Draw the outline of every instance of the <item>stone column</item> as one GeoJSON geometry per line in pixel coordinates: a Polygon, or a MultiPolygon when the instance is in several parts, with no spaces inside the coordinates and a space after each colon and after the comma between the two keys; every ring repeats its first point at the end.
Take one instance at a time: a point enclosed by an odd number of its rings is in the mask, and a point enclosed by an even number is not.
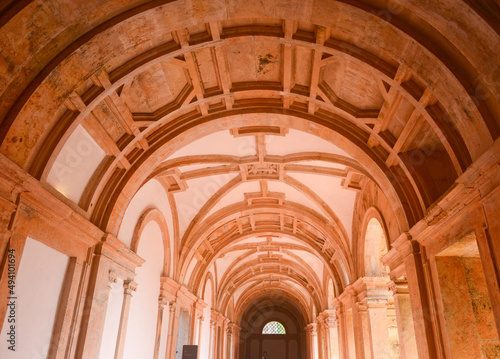
{"type": "Polygon", "coordinates": [[[334,308],[329,310],[324,311],[325,315],[324,324],[326,333],[327,351],[329,359],[340,359],[339,342],[340,340],[338,323],[337,316],[337,312],[334,308]]]}
{"type": "Polygon", "coordinates": [[[387,309],[387,318],[389,334],[389,344],[391,352],[391,359],[401,359],[400,355],[399,336],[397,327],[397,323],[395,307],[394,300],[393,296],[389,296],[388,300],[387,309]]]}
{"type": "Polygon", "coordinates": [[[308,332],[309,346],[310,350],[309,353],[310,353],[309,357],[312,359],[317,359],[319,358],[318,351],[318,344],[317,327],[317,323],[311,323],[305,328],[308,332]]]}
{"type": "Polygon", "coordinates": [[[210,329],[209,348],[209,358],[207,359],[211,359],[215,358],[214,353],[216,345],[215,344],[215,339],[216,321],[213,317],[213,314],[212,317],[210,321],[210,329]]]}
{"type": "Polygon", "coordinates": [[[412,313],[409,293],[408,284],[405,280],[395,280],[389,283],[389,287],[393,292],[396,317],[399,338],[400,354],[401,359],[414,359],[418,358],[417,347],[412,313]]]}
{"type": "Polygon", "coordinates": [[[111,271],[108,261],[103,255],[97,255],[94,259],[89,280],[89,290],[85,304],[82,319],[79,341],[76,353],[76,357],[87,358],[97,358],[99,354],[107,308],[107,304],[111,287],[111,283],[116,283],[117,279],[115,272],[111,271]]]}
{"type": "Polygon", "coordinates": [[[137,291],[137,284],[131,280],[126,280],[123,285],[124,289],[124,295],[121,313],[119,326],[116,345],[115,354],[115,359],[121,359],[123,356],[124,349],[126,337],[126,333],[130,308],[130,303],[132,298],[133,292],[137,291]]]}
{"type": "Polygon", "coordinates": [[[319,358],[323,358],[327,357],[326,338],[326,328],[325,330],[324,320],[322,316],[321,316],[317,318],[317,323],[318,349],[318,356],[319,358]]]}
{"type": "Polygon", "coordinates": [[[357,350],[356,357],[360,356],[365,359],[375,359],[372,357],[371,342],[371,334],[369,314],[367,308],[366,304],[362,302],[356,302],[355,306],[358,320],[357,319],[356,323],[358,327],[356,338],[357,339],[356,344],[357,346],[362,348],[363,351],[357,350]]]}
{"type": "Polygon", "coordinates": [[[311,340],[311,336],[309,327],[307,327],[305,328],[306,334],[305,338],[306,340],[306,350],[307,348],[306,354],[306,358],[308,359],[312,359],[312,355],[311,340]]]}
{"type": "Polygon", "coordinates": [[[416,241],[411,239],[410,234],[404,233],[394,244],[402,256],[407,277],[412,311],[419,358],[437,358],[437,345],[433,330],[431,305],[429,301],[421,249],[420,244],[416,241]]]}
{"type": "Polygon", "coordinates": [[[179,310],[177,302],[171,302],[169,310],[170,311],[169,315],[169,319],[167,349],[167,354],[166,358],[171,359],[175,358],[177,341],[178,328],[179,324],[179,310]]]}
{"type": "Polygon", "coordinates": [[[226,317],[225,319],[220,313],[219,315],[220,319],[222,323],[221,324],[221,339],[220,337],[221,345],[221,359],[229,359],[227,347],[227,342],[228,336],[224,334],[227,332],[229,321],[226,317]]]}
{"type": "Polygon", "coordinates": [[[387,316],[387,299],[377,298],[367,298],[367,306],[369,317],[369,321],[371,336],[371,350],[373,358],[390,358],[392,352],[390,344],[389,331],[387,316]]]}
{"type": "Polygon", "coordinates": [[[392,358],[392,352],[389,335],[389,331],[387,315],[387,306],[390,293],[387,286],[389,279],[385,277],[365,277],[359,279],[354,285],[359,294],[358,295],[360,312],[362,313],[363,338],[365,346],[365,358],[392,358]]]}
{"type": "Polygon", "coordinates": [[[232,351],[233,341],[233,333],[234,335],[232,324],[234,323],[230,323],[227,325],[226,332],[226,359],[233,359],[232,351]]]}
{"type": "Polygon", "coordinates": [[[159,350],[160,352],[161,342],[165,335],[165,333],[162,333],[162,330],[165,312],[165,306],[168,305],[168,302],[164,296],[160,294],[158,301],[158,311],[157,324],[155,344],[154,355],[154,359],[159,359],[160,355],[159,350]]]}
{"type": "Polygon", "coordinates": [[[111,283],[117,281],[117,276],[124,279],[135,277],[135,269],[143,264],[145,261],[132,251],[125,247],[125,245],[112,235],[106,234],[102,239],[95,247],[91,267],[86,295],[81,322],[80,332],[76,346],[75,357],[80,358],[97,358],[99,354],[107,308],[111,283]]]}
{"type": "Polygon", "coordinates": [[[196,343],[197,344],[199,348],[201,348],[202,334],[203,323],[204,319],[203,315],[198,315],[198,337],[196,343]]]}
{"type": "MultiPolygon", "coordinates": [[[[342,303],[336,300],[335,310],[337,318],[337,325],[338,343],[337,341],[338,349],[339,359],[348,359],[347,342],[347,335],[345,319],[344,310],[342,303]]],[[[332,343],[332,347],[336,344],[332,343]]]]}
{"type": "Polygon", "coordinates": [[[196,300],[192,306],[192,318],[191,333],[192,331],[191,340],[191,344],[200,346],[201,338],[202,324],[204,319],[203,316],[203,311],[207,304],[200,300],[196,300]]]}
{"type": "Polygon", "coordinates": [[[233,356],[232,354],[232,359],[239,359],[239,344],[240,334],[241,328],[237,325],[234,323],[230,323],[230,327],[232,330],[232,350],[233,356]]]}

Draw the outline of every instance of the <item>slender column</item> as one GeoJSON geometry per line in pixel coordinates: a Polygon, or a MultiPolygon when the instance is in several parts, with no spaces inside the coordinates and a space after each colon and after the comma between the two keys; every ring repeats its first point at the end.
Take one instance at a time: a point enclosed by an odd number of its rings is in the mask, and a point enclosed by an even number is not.
{"type": "Polygon", "coordinates": [[[232,354],[232,359],[239,359],[239,352],[240,338],[240,334],[241,328],[237,325],[235,323],[231,323],[232,332],[233,332],[232,340],[233,344],[232,346],[232,350],[233,356],[232,354]]]}
{"type": "Polygon", "coordinates": [[[339,359],[348,359],[347,340],[347,332],[346,327],[344,307],[343,307],[342,303],[337,300],[335,306],[335,310],[337,317],[337,327],[338,341],[337,343],[338,347],[339,359]]]}
{"type": "Polygon", "coordinates": [[[160,350],[162,338],[162,334],[164,335],[166,333],[162,333],[165,306],[168,305],[168,302],[164,296],[160,294],[158,302],[158,311],[157,324],[155,344],[154,355],[154,359],[159,359],[160,355],[160,350]]]}
{"type": "Polygon", "coordinates": [[[234,333],[233,330],[232,323],[229,323],[226,329],[226,359],[233,359],[232,351],[232,347],[233,343],[232,338],[234,333]]]}
{"type": "Polygon", "coordinates": [[[209,348],[209,359],[213,359],[214,357],[214,351],[216,346],[215,343],[215,336],[216,320],[214,320],[213,317],[210,321],[210,329],[209,348]]]}
{"type": "Polygon", "coordinates": [[[354,344],[354,348],[352,348],[353,353],[349,347],[349,349],[351,358],[364,358],[365,348],[366,342],[370,340],[366,339],[365,341],[366,336],[363,332],[364,328],[363,327],[363,323],[366,323],[366,314],[365,307],[357,304],[357,292],[352,287],[346,290],[351,297],[352,305],[352,321],[354,336],[353,340],[354,344]]]}
{"type": "Polygon", "coordinates": [[[311,332],[312,343],[313,347],[313,359],[317,359],[319,358],[318,351],[318,336],[317,327],[316,323],[312,323],[313,325],[311,332]]]}
{"type": "Polygon", "coordinates": [[[204,318],[203,315],[198,315],[198,333],[196,342],[198,346],[198,348],[201,348],[202,334],[202,330],[204,318]]]}
{"type": "Polygon", "coordinates": [[[224,359],[228,359],[227,345],[227,341],[228,337],[224,334],[226,333],[229,321],[221,315],[220,316],[222,321],[221,330],[221,339],[220,337],[221,343],[221,358],[224,359]]]}
{"type": "Polygon", "coordinates": [[[410,298],[407,281],[402,280],[396,280],[389,283],[389,287],[393,292],[399,341],[401,359],[414,359],[418,358],[417,347],[412,313],[411,308],[410,298]]]}
{"type": "Polygon", "coordinates": [[[325,330],[323,323],[323,321],[319,316],[316,321],[317,322],[317,326],[318,356],[319,358],[323,358],[326,356],[325,345],[325,330]]]}
{"type": "Polygon", "coordinates": [[[127,326],[130,309],[130,305],[133,293],[137,290],[137,284],[131,280],[126,280],[123,285],[124,289],[124,295],[121,313],[119,326],[117,339],[115,353],[115,359],[121,359],[123,356],[124,349],[126,337],[127,326]]]}
{"type": "Polygon", "coordinates": [[[306,335],[306,350],[307,348],[306,354],[306,358],[311,359],[312,359],[312,351],[311,338],[310,327],[308,326],[305,327],[306,335]]]}
{"type": "Polygon", "coordinates": [[[179,321],[179,315],[178,304],[174,302],[170,303],[169,323],[168,336],[167,355],[166,359],[171,359],[175,358],[177,341],[177,336],[179,321]]]}
{"type": "Polygon", "coordinates": [[[310,346],[310,356],[308,356],[312,359],[317,359],[319,358],[318,351],[318,340],[317,327],[317,323],[310,323],[307,327],[308,334],[310,346]]]}

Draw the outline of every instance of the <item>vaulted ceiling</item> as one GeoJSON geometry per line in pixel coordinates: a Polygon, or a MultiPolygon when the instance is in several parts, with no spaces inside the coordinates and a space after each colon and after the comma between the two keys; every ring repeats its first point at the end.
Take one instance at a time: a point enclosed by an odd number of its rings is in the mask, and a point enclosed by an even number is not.
{"type": "Polygon", "coordinates": [[[41,182],[52,193],[101,228],[130,245],[139,209],[154,206],[162,210],[172,250],[169,274],[199,294],[209,273],[217,284],[216,300],[222,310],[232,300],[245,304],[258,293],[272,289],[290,297],[299,306],[325,306],[325,280],[332,277],[337,294],[356,278],[353,221],[362,188],[369,182],[379,187],[391,205],[393,225],[401,232],[416,224],[429,208],[498,137],[500,117],[498,4],[491,0],[482,2],[451,0],[431,2],[413,1],[271,1],[260,4],[249,1],[74,1],[6,1],[0,11],[0,140],[0,152],[41,182]]]}

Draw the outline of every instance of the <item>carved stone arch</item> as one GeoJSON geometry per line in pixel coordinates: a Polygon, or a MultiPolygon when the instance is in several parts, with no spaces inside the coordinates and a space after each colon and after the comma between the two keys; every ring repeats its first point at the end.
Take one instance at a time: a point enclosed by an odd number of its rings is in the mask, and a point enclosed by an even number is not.
{"type": "Polygon", "coordinates": [[[201,293],[200,291],[199,296],[206,302],[207,302],[207,298],[205,298],[206,287],[209,282],[211,283],[212,292],[211,295],[211,302],[212,308],[215,307],[216,290],[215,283],[213,276],[211,272],[208,272],[206,276],[204,281],[203,286],[199,287],[201,288],[201,293]]]}
{"type": "MultiPolygon", "coordinates": [[[[276,296],[280,295],[283,300],[294,304],[297,309],[306,322],[311,322],[315,319],[310,315],[310,311],[306,309],[310,306],[299,296],[294,296],[293,291],[286,291],[282,288],[272,290],[268,289],[255,288],[250,290],[241,296],[235,304],[235,317],[241,320],[246,310],[254,303],[268,298],[271,293],[276,296]]],[[[241,322],[237,324],[241,326],[241,322]]]]}
{"type": "Polygon", "coordinates": [[[233,112],[227,111],[216,116],[207,116],[194,126],[190,123],[179,122],[171,126],[164,126],[159,129],[163,137],[158,142],[155,156],[150,156],[148,151],[138,161],[137,166],[131,167],[126,176],[117,186],[109,189],[114,193],[109,201],[102,203],[103,207],[99,210],[94,211],[95,216],[99,215],[99,224],[109,232],[114,233],[121,223],[124,211],[117,203],[128,203],[136,192],[148,179],[141,171],[147,168],[157,168],[159,164],[158,158],[165,158],[184,145],[208,135],[223,130],[252,125],[253,126],[265,125],[265,116],[255,117],[256,113],[276,116],[282,126],[308,133],[313,125],[316,130],[312,134],[320,138],[333,143],[357,160],[360,165],[372,174],[377,184],[394,204],[395,218],[401,231],[408,230],[413,222],[420,218],[423,213],[423,208],[415,203],[415,207],[408,212],[409,208],[404,208],[402,200],[416,199],[415,189],[404,180],[406,174],[394,172],[392,167],[388,167],[379,159],[377,154],[370,149],[357,138],[352,137],[350,132],[345,132],[333,118],[327,121],[320,118],[291,111],[281,113],[275,109],[263,108],[249,111],[237,117],[233,112]]]}
{"type": "Polygon", "coordinates": [[[168,226],[163,214],[159,209],[155,208],[148,208],[143,212],[139,218],[135,227],[130,247],[131,250],[137,253],[138,248],[142,233],[147,224],[153,221],[157,223],[159,227],[162,234],[163,243],[164,251],[164,263],[163,276],[169,276],[173,267],[171,255],[171,251],[170,238],[168,230],[168,226]]]}
{"type": "Polygon", "coordinates": [[[370,207],[366,212],[363,219],[361,228],[362,228],[359,238],[357,240],[357,248],[356,269],[359,276],[380,276],[383,266],[378,257],[378,263],[372,264],[373,265],[378,265],[378,267],[372,271],[367,271],[367,265],[369,265],[366,260],[367,255],[371,254],[371,257],[376,256],[381,256],[382,253],[374,253],[382,251],[384,246],[385,250],[385,254],[391,247],[386,225],[383,217],[380,211],[375,207],[370,207]],[[378,230],[379,242],[374,238],[367,238],[367,234],[369,236],[374,235],[373,230],[378,230]],[[373,226],[378,227],[380,228],[374,228],[373,226]],[[369,247],[367,251],[367,246],[369,247]]]}

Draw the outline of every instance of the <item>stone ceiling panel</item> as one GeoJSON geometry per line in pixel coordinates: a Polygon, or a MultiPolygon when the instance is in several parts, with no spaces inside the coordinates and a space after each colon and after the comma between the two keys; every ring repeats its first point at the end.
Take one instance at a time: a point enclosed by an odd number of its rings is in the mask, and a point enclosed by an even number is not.
{"type": "Polygon", "coordinates": [[[225,174],[223,175],[209,176],[188,181],[188,189],[174,194],[176,200],[179,222],[179,228],[181,237],[193,219],[199,211],[206,203],[219,189],[236,176],[236,174],[225,174]]]}
{"type": "Polygon", "coordinates": [[[284,137],[274,136],[266,136],[267,153],[274,155],[286,155],[294,153],[307,152],[322,152],[341,155],[351,158],[345,151],[344,151],[330,142],[327,141],[313,135],[303,132],[290,129],[289,133],[284,137]]]}
{"type": "Polygon", "coordinates": [[[186,156],[201,155],[215,155],[217,154],[235,156],[250,156],[256,154],[256,147],[254,138],[245,136],[243,137],[235,138],[227,131],[221,131],[204,137],[185,145],[184,147],[171,155],[168,159],[178,158],[186,156]]]}
{"type": "Polygon", "coordinates": [[[153,66],[135,77],[130,85],[124,87],[121,96],[129,107],[132,113],[151,113],[163,106],[173,102],[187,84],[186,76],[182,67],[166,63],[160,63],[153,66]]]}
{"type": "Polygon", "coordinates": [[[340,220],[349,238],[352,238],[352,224],[354,205],[356,196],[356,192],[343,189],[341,185],[341,179],[317,175],[297,173],[289,175],[292,177],[303,183],[310,188],[323,200],[326,202],[340,220]]]}

